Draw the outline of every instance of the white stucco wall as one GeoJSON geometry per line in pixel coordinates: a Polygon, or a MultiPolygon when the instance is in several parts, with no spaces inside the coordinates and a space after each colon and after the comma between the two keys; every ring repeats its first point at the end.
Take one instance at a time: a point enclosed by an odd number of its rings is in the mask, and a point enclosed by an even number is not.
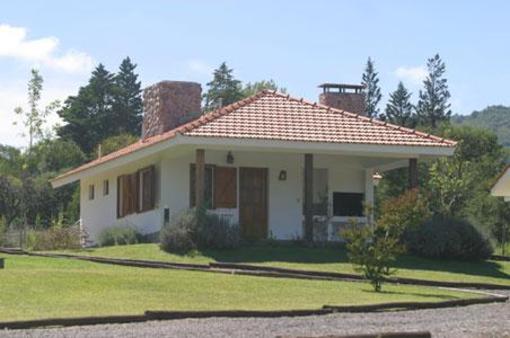
{"type": "MultiPolygon", "coordinates": [[[[121,224],[131,224],[144,233],[158,231],[163,224],[163,208],[168,207],[171,215],[189,207],[189,165],[195,161],[195,151],[191,149],[178,156],[170,152],[125,166],[118,170],[82,180],[81,185],[81,214],[82,222],[91,239],[95,240],[100,231],[109,226],[121,224]],[[116,216],[117,176],[127,174],[152,164],[157,166],[158,187],[155,210],[139,214],[134,214],[118,220],[116,216]],[[102,183],[107,177],[110,181],[110,195],[102,196],[102,183]],[[88,198],[88,184],[95,184],[96,196],[91,202],[88,198]]],[[[205,163],[224,166],[243,167],[257,167],[268,168],[268,218],[270,235],[278,239],[292,239],[302,236],[303,155],[288,153],[233,152],[234,162],[231,166],[226,163],[227,151],[205,150],[205,163]],[[281,182],[278,177],[281,170],[287,170],[287,179],[281,182]]],[[[371,174],[362,168],[356,157],[343,157],[328,155],[314,155],[314,168],[328,168],[328,184],[329,200],[332,201],[332,192],[349,192],[364,193],[368,199],[372,199],[371,174]]],[[[238,222],[238,209],[223,209],[214,211],[229,216],[233,222],[238,222]]]]}
{"type": "MultiPolygon", "coordinates": [[[[89,239],[95,242],[101,231],[109,227],[119,225],[133,226],[139,231],[143,233],[149,233],[157,231],[161,228],[162,222],[162,215],[160,211],[158,201],[155,209],[147,212],[129,215],[121,219],[117,219],[117,177],[124,174],[129,174],[148,166],[155,165],[157,176],[159,179],[160,165],[160,160],[157,158],[148,158],[148,159],[134,163],[104,174],[84,179],[80,183],[80,213],[82,226],[89,235],[89,239]],[[103,181],[109,179],[109,195],[103,196],[103,181]],[[95,198],[89,201],[89,187],[92,183],[95,187],[95,198]]],[[[158,180],[157,182],[156,196],[159,197],[160,191],[160,185],[158,180]]]]}

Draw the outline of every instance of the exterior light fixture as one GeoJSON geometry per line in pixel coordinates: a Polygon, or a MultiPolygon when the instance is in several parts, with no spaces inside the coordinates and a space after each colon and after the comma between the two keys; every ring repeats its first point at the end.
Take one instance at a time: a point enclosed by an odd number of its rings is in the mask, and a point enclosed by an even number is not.
{"type": "Polygon", "coordinates": [[[278,179],[281,181],[285,181],[287,178],[287,171],[285,170],[281,170],[279,174],[278,179]]]}
{"type": "Polygon", "coordinates": [[[226,162],[229,164],[233,164],[234,163],[234,159],[233,155],[231,151],[229,151],[226,158],[226,162]]]}
{"type": "Polygon", "coordinates": [[[383,177],[377,170],[373,175],[372,178],[374,186],[378,186],[378,185],[383,177]]]}

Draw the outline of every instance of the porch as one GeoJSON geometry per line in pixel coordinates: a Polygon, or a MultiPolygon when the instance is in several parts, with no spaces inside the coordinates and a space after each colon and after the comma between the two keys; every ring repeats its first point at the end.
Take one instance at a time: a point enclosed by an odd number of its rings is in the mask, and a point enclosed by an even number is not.
{"type": "Polygon", "coordinates": [[[165,154],[161,161],[161,206],[165,223],[172,214],[188,207],[202,206],[228,220],[232,224],[239,224],[242,236],[248,239],[262,239],[271,238],[284,240],[303,239],[338,240],[338,229],[353,219],[364,224],[367,220],[364,205],[374,205],[374,174],[401,167],[409,167],[410,187],[417,187],[417,155],[409,158],[404,155],[392,155],[381,153],[376,157],[372,154],[360,155],[317,150],[312,153],[304,153],[294,150],[273,148],[269,150],[253,149],[238,146],[229,148],[188,146],[180,151],[165,154]],[[326,228],[314,234],[314,223],[326,221],[326,228]]]}

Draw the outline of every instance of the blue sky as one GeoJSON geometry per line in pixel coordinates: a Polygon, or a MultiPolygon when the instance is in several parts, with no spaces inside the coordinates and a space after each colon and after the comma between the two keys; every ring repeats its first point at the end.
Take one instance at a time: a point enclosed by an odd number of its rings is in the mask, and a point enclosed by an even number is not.
{"type": "MultiPolygon", "coordinates": [[[[28,141],[20,136],[20,127],[12,127],[14,107],[26,102],[26,85],[31,67],[38,67],[45,79],[44,103],[76,93],[79,86],[85,84],[93,66],[102,61],[113,72],[127,54],[136,62],[144,86],[162,80],[187,80],[201,82],[205,86],[212,70],[224,61],[235,70],[235,75],[245,82],[272,78],[294,96],[316,100],[319,92],[317,85],[323,82],[359,82],[367,57],[372,56],[379,72],[385,100],[401,79],[413,92],[415,101],[423,76],[426,59],[438,52],[446,63],[454,113],[466,114],[492,104],[510,104],[508,85],[510,78],[510,31],[507,24],[510,2],[504,1],[273,1],[88,1],[79,2],[63,1],[3,1],[0,7],[0,143],[24,147],[28,141]]],[[[58,118],[52,115],[49,124],[58,123],[58,118]]]]}

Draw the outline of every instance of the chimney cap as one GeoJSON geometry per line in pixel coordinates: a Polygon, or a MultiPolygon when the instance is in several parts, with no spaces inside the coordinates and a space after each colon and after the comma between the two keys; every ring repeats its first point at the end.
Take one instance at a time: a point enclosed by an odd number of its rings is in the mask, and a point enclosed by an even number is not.
{"type": "Polygon", "coordinates": [[[366,88],[366,86],[362,84],[351,84],[333,83],[324,83],[317,86],[320,88],[327,89],[325,88],[346,89],[362,90],[366,88]]]}

